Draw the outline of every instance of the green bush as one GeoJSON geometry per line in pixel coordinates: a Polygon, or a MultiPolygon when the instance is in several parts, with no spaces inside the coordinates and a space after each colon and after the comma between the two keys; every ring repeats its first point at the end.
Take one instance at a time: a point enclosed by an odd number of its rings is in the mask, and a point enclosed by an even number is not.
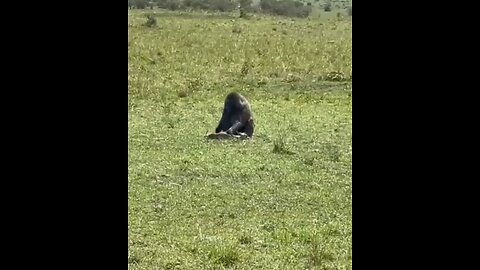
{"type": "Polygon", "coordinates": [[[156,2],[158,7],[161,8],[171,10],[177,10],[181,8],[181,3],[177,0],[157,0],[156,2]]]}
{"type": "Polygon", "coordinates": [[[135,0],[131,1],[133,2],[133,7],[135,7],[137,9],[145,9],[147,5],[147,0],[135,0]]]}
{"type": "Polygon", "coordinates": [[[235,1],[231,0],[184,0],[183,5],[184,7],[188,8],[205,10],[218,11],[224,12],[227,11],[231,11],[235,9],[236,5],[236,0],[235,1]]]}
{"type": "Polygon", "coordinates": [[[329,2],[325,4],[324,9],[325,12],[330,12],[332,10],[332,6],[330,2],[329,2]]]}
{"type": "Polygon", "coordinates": [[[308,5],[306,7],[301,1],[283,0],[278,1],[274,0],[260,0],[260,7],[263,12],[275,15],[285,16],[292,17],[300,17],[304,18],[309,16],[312,10],[312,7],[308,5]]]}

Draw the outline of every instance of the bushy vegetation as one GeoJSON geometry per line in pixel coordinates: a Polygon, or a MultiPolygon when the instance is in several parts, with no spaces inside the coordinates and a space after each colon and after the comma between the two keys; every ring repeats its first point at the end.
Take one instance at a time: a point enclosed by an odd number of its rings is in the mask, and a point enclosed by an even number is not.
{"type": "Polygon", "coordinates": [[[332,11],[332,6],[331,2],[327,2],[324,6],[324,10],[325,12],[329,12],[332,11]]]}
{"type": "Polygon", "coordinates": [[[305,5],[301,1],[283,0],[260,0],[260,7],[263,12],[269,13],[273,15],[277,15],[295,17],[308,17],[312,10],[311,6],[305,5]]]}
{"type": "Polygon", "coordinates": [[[236,8],[237,2],[232,0],[184,0],[183,3],[183,7],[185,8],[189,8],[205,10],[216,11],[222,11],[220,12],[230,11],[234,10],[236,8]]]}
{"type": "Polygon", "coordinates": [[[300,1],[294,0],[261,0],[259,5],[255,6],[252,5],[253,1],[251,0],[156,0],[152,2],[145,0],[129,0],[129,8],[144,9],[153,5],[154,4],[159,8],[171,10],[197,10],[214,11],[227,12],[235,10],[240,6],[240,17],[246,17],[246,12],[258,12],[276,15],[294,17],[308,17],[312,10],[312,6],[310,2],[306,4],[300,1]]]}
{"type": "Polygon", "coordinates": [[[147,7],[148,1],[146,0],[128,0],[128,4],[129,8],[144,9],[147,7]]]}

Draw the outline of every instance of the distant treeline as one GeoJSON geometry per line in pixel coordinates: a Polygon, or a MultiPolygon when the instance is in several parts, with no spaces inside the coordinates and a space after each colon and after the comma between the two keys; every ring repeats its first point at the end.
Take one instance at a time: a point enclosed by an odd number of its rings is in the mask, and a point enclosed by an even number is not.
{"type": "Polygon", "coordinates": [[[233,11],[240,8],[241,14],[247,12],[258,12],[276,15],[295,17],[308,17],[312,10],[312,6],[310,2],[305,3],[295,0],[260,0],[259,5],[252,5],[252,0],[157,0],[153,1],[141,0],[128,0],[128,4],[129,8],[143,9],[157,7],[172,10],[198,10],[217,11],[224,12],[233,11]]]}

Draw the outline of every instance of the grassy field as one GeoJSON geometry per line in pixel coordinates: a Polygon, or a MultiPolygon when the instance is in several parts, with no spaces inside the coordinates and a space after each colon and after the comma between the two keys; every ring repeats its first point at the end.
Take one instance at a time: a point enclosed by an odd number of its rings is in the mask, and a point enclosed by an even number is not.
{"type": "Polygon", "coordinates": [[[256,16],[248,20],[239,20],[232,14],[173,13],[153,10],[158,27],[143,27],[146,20],[144,12],[129,11],[128,18],[128,269],[352,269],[352,22],[346,17],[305,20],[256,16]],[[224,98],[229,91],[237,91],[245,95],[251,103],[257,126],[253,141],[207,142],[203,136],[214,129],[220,117],[224,98]]]}

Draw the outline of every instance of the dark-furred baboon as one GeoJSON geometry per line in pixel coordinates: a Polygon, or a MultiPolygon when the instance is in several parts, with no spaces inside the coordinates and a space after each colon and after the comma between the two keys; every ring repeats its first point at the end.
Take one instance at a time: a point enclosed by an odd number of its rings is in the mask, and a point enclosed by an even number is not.
{"type": "Polygon", "coordinates": [[[231,92],[226,96],[224,104],[223,113],[215,132],[218,133],[223,131],[229,134],[236,135],[241,133],[245,133],[248,137],[252,138],[254,131],[254,127],[255,127],[250,105],[246,98],[239,94],[235,92],[231,92]]]}

